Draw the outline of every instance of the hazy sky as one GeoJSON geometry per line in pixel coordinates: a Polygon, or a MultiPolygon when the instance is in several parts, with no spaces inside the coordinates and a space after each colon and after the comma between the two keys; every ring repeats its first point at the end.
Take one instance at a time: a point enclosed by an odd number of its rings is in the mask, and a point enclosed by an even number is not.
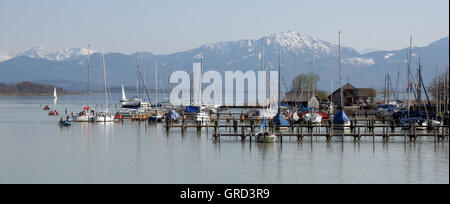
{"type": "Polygon", "coordinates": [[[71,0],[0,0],[0,50],[22,51],[36,45],[43,45],[54,51],[66,47],[79,47],[91,43],[94,49],[129,53],[137,51],[148,51],[160,54],[186,50],[197,47],[205,43],[246,39],[258,39],[263,36],[283,31],[294,31],[307,33],[316,38],[337,43],[337,32],[340,28],[343,32],[343,44],[360,50],[369,48],[378,49],[400,49],[408,46],[409,36],[413,35],[415,45],[424,46],[449,34],[449,0],[295,0],[133,0],[71,0]]]}

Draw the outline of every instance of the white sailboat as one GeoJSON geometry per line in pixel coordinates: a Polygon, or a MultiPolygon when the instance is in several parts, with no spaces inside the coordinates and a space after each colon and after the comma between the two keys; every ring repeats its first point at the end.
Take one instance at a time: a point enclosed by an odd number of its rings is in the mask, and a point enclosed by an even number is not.
{"type": "Polygon", "coordinates": [[[94,120],[95,115],[94,114],[94,110],[92,110],[89,104],[90,104],[90,93],[91,95],[90,86],[90,65],[91,61],[90,56],[90,46],[88,43],[88,88],[88,99],[87,104],[84,108],[83,106],[83,111],[72,117],[72,121],[77,122],[93,122],[94,120]]]}
{"type": "Polygon", "coordinates": [[[53,101],[54,105],[56,106],[58,98],[57,95],[57,91],[56,87],[54,88],[53,101]]]}
{"type": "Polygon", "coordinates": [[[113,114],[110,113],[108,95],[108,80],[106,72],[106,67],[105,62],[104,51],[102,55],[103,61],[103,70],[104,74],[105,92],[105,97],[106,107],[105,111],[95,116],[95,121],[98,122],[112,122],[116,121],[113,114]]]}
{"type": "MultiPolygon", "coordinates": [[[[195,116],[195,121],[204,125],[207,125],[210,121],[210,115],[208,110],[206,106],[203,105],[203,99],[201,94],[199,94],[198,98],[200,110],[195,116]]],[[[203,64],[204,66],[203,57],[201,60],[201,77],[203,74],[203,64]]],[[[199,86],[197,86],[199,93],[202,93],[202,86],[200,83],[199,86]]]]}
{"type": "MultiPolygon", "coordinates": [[[[121,108],[119,112],[119,114],[125,117],[128,117],[142,113],[148,113],[151,109],[151,105],[150,103],[143,100],[140,96],[141,75],[139,62],[138,55],[136,52],[136,72],[137,76],[136,81],[136,97],[130,98],[132,99],[127,99],[125,95],[125,91],[123,85],[122,86],[122,98],[120,101],[122,107],[121,108]]],[[[144,87],[145,89],[145,85],[144,83],[144,87]]]]}
{"type": "MultiPolygon", "coordinates": [[[[264,118],[271,120],[277,115],[278,111],[277,107],[274,105],[272,104],[276,102],[274,102],[267,99],[266,99],[263,105],[267,107],[260,110],[259,111],[259,116],[261,119],[264,118]]],[[[268,81],[270,81],[267,78],[268,74],[267,74],[265,65],[264,56],[264,41],[262,44],[261,56],[262,70],[264,72],[265,72],[267,82],[268,81]]],[[[266,85],[266,81],[264,81],[262,82],[266,93],[266,98],[267,98],[268,89],[269,85],[268,82],[266,85]]]]}
{"type": "Polygon", "coordinates": [[[311,108],[312,108],[312,112],[311,113],[307,113],[303,115],[303,119],[305,122],[309,122],[317,124],[317,123],[321,123],[323,118],[321,115],[315,112],[316,104],[317,103],[315,99],[315,90],[314,83],[315,85],[314,78],[314,72],[316,61],[316,54],[315,49],[316,45],[314,43],[313,50],[313,65],[311,69],[311,75],[310,82],[311,86],[310,86],[312,93],[312,95],[308,104],[310,109],[311,108]]]}
{"type": "Polygon", "coordinates": [[[48,114],[50,116],[55,116],[59,115],[59,114],[56,109],[57,101],[58,100],[56,86],[54,89],[53,100],[54,106],[54,110],[50,110],[48,114]]]}
{"type": "Polygon", "coordinates": [[[342,61],[341,50],[342,52],[341,43],[341,31],[339,31],[339,60],[340,80],[340,88],[341,86],[340,93],[340,108],[341,110],[334,115],[333,119],[334,129],[339,130],[349,130],[351,125],[350,119],[346,116],[344,109],[345,106],[344,101],[344,95],[342,83],[342,61]]]}

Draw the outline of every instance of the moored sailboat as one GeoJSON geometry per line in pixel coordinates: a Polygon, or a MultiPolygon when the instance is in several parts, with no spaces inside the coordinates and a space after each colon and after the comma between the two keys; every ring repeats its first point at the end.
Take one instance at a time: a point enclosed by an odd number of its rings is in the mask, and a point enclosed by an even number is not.
{"type": "Polygon", "coordinates": [[[110,113],[110,107],[108,97],[108,79],[106,71],[106,66],[105,62],[104,51],[102,55],[103,63],[104,80],[105,86],[105,97],[106,107],[105,111],[100,113],[95,116],[94,121],[97,122],[113,122],[118,121],[112,113],[110,113]]]}

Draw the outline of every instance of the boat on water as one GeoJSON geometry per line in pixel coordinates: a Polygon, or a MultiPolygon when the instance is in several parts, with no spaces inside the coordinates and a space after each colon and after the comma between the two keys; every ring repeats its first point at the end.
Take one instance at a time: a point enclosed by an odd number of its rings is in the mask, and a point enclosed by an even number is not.
{"type": "Polygon", "coordinates": [[[277,139],[276,135],[273,134],[267,131],[266,130],[267,125],[266,122],[266,118],[264,118],[263,122],[260,127],[260,132],[259,132],[255,135],[256,139],[257,142],[262,143],[275,143],[277,139]]]}
{"type": "Polygon", "coordinates": [[[71,121],[69,116],[67,116],[66,120],[63,120],[63,118],[60,118],[59,125],[62,126],[70,126],[72,125],[72,121],[71,121]]]}
{"type": "Polygon", "coordinates": [[[277,139],[276,135],[273,134],[265,131],[261,132],[260,132],[256,134],[256,141],[260,143],[275,143],[277,139]]]}
{"type": "Polygon", "coordinates": [[[94,121],[95,122],[116,122],[119,120],[114,116],[116,115],[107,112],[103,112],[95,116],[94,121]]]}
{"type": "Polygon", "coordinates": [[[58,110],[53,110],[49,111],[48,115],[51,116],[57,116],[60,114],[56,111],[58,110]]]}
{"type": "Polygon", "coordinates": [[[350,119],[348,117],[343,110],[341,110],[335,114],[333,118],[333,128],[337,130],[349,130],[351,125],[350,119]]]}
{"type": "MultiPolygon", "coordinates": [[[[303,114],[303,119],[306,123],[307,122],[315,124],[319,124],[322,123],[322,119],[323,119],[322,115],[318,113],[316,113],[316,110],[319,109],[320,105],[320,104],[316,97],[315,96],[315,90],[314,83],[312,83],[313,85],[313,87],[311,87],[312,97],[309,99],[308,104],[308,109],[312,110],[311,111],[310,113],[303,114]]],[[[315,52],[316,54],[315,49],[316,45],[314,43],[313,50],[313,62],[311,68],[311,72],[310,76],[311,76],[310,80],[313,81],[314,81],[314,72],[316,61],[315,52]]]]}
{"type": "Polygon", "coordinates": [[[147,93],[146,85],[141,74],[139,60],[137,52],[136,55],[136,73],[137,77],[136,82],[136,96],[132,98],[128,99],[127,98],[125,93],[125,89],[122,83],[122,97],[120,101],[121,105],[121,108],[118,113],[124,117],[130,117],[134,115],[137,115],[149,113],[152,109],[152,104],[143,100],[140,95],[141,87],[141,83],[142,85],[148,98],[149,102],[150,100],[147,93]]]}
{"type": "Polygon", "coordinates": [[[402,129],[405,130],[409,130],[413,127],[417,128],[415,129],[418,130],[427,130],[428,127],[436,127],[441,126],[441,122],[434,120],[429,119],[424,119],[420,117],[407,117],[409,118],[404,118],[400,120],[400,126],[402,126],[402,129]]]}
{"type": "Polygon", "coordinates": [[[210,121],[210,116],[208,112],[204,111],[201,111],[197,113],[196,116],[196,121],[204,125],[208,124],[210,121]]]}
{"type": "Polygon", "coordinates": [[[110,105],[109,100],[111,100],[111,99],[107,97],[110,96],[109,87],[109,83],[106,71],[106,66],[104,52],[102,53],[103,67],[104,79],[105,93],[105,97],[106,109],[105,111],[98,114],[94,117],[94,122],[115,122],[119,120],[117,119],[116,118],[114,114],[113,114],[109,111],[110,105]]]}
{"type": "Polygon", "coordinates": [[[56,87],[54,89],[53,100],[54,106],[54,110],[50,110],[50,108],[51,107],[46,106],[45,108],[44,106],[44,111],[47,107],[47,109],[51,111],[49,111],[48,115],[51,116],[58,116],[59,114],[56,109],[57,101],[58,99],[56,87]]]}
{"type": "Polygon", "coordinates": [[[185,108],[184,115],[186,118],[186,120],[191,121],[205,125],[209,123],[210,121],[210,115],[208,111],[204,110],[201,109],[201,107],[195,106],[189,106],[185,108]]]}
{"type": "Polygon", "coordinates": [[[395,113],[399,111],[400,111],[400,109],[394,105],[390,104],[386,104],[388,105],[380,105],[377,109],[377,114],[382,117],[390,117],[395,113]]]}
{"type": "Polygon", "coordinates": [[[50,110],[50,107],[47,105],[45,105],[43,109],[45,111],[50,110]]]}
{"type": "Polygon", "coordinates": [[[402,129],[407,130],[411,129],[411,127],[416,127],[417,130],[424,130],[426,129],[427,124],[425,120],[424,120],[420,117],[407,117],[409,118],[404,118],[400,120],[400,124],[402,127],[402,129]],[[425,126],[425,128],[423,129],[422,128],[417,126],[425,126]]]}
{"type": "Polygon", "coordinates": [[[165,115],[167,116],[164,118],[170,122],[177,122],[179,120],[180,116],[175,110],[172,110],[170,111],[165,115]]]}
{"type": "Polygon", "coordinates": [[[322,123],[322,121],[323,117],[318,113],[307,113],[303,115],[303,120],[306,122],[310,122],[314,124],[318,124],[322,123]]]}
{"type": "Polygon", "coordinates": [[[153,114],[148,117],[150,118],[148,118],[150,122],[155,122],[159,123],[163,122],[163,118],[164,118],[162,114],[158,113],[153,113],[153,114]]]}
{"type": "Polygon", "coordinates": [[[95,110],[94,110],[89,107],[84,107],[82,112],[78,113],[78,114],[73,116],[72,119],[73,122],[93,122],[95,117],[95,110]]]}

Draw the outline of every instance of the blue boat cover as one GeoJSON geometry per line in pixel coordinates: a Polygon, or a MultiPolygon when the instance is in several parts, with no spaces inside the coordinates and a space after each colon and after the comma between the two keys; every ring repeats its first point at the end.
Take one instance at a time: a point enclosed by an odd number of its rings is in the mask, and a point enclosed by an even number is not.
{"type": "Polygon", "coordinates": [[[302,105],[300,110],[303,111],[312,111],[312,108],[308,108],[302,105]]]}
{"type": "Polygon", "coordinates": [[[260,129],[262,129],[266,128],[267,124],[266,126],[266,118],[264,118],[263,122],[260,126],[260,129]]]}
{"type": "Polygon", "coordinates": [[[339,112],[335,114],[333,120],[333,124],[344,124],[346,122],[350,121],[350,120],[347,116],[343,110],[340,110],[339,112]]]}
{"type": "Polygon", "coordinates": [[[167,118],[174,121],[177,120],[178,120],[179,116],[180,117],[178,113],[174,110],[170,111],[167,115],[167,118]]]}
{"type": "Polygon", "coordinates": [[[274,124],[278,127],[289,127],[290,125],[290,124],[282,115],[281,110],[279,107],[277,115],[273,118],[273,120],[274,124]]]}
{"type": "Polygon", "coordinates": [[[184,112],[189,113],[196,113],[200,112],[200,107],[191,106],[187,106],[189,107],[186,107],[186,111],[184,112]]]}

